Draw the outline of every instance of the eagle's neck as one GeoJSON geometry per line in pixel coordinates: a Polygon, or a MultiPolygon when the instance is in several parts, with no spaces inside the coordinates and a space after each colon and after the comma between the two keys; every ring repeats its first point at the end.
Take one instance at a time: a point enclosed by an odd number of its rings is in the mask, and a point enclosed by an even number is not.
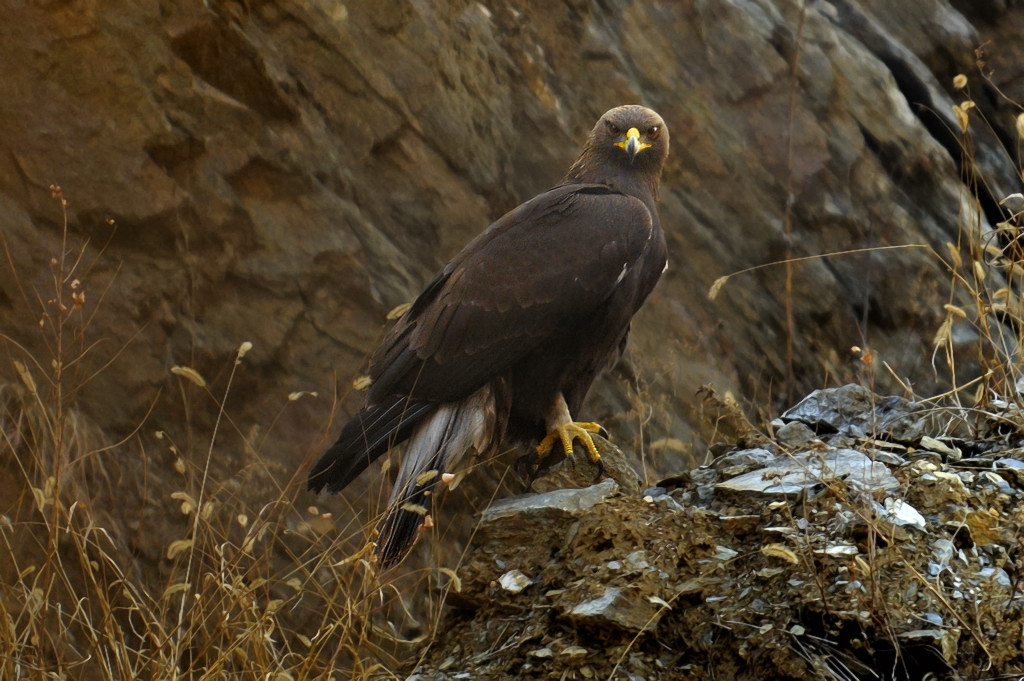
{"type": "Polygon", "coordinates": [[[661,168],[653,163],[654,159],[645,159],[640,156],[631,164],[623,153],[616,149],[609,154],[606,150],[597,150],[588,143],[579,157],[570,168],[565,177],[565,183],[603,184],[623,193],[640,199],[646,203],[653,203],[658,197],[661,168]]]}

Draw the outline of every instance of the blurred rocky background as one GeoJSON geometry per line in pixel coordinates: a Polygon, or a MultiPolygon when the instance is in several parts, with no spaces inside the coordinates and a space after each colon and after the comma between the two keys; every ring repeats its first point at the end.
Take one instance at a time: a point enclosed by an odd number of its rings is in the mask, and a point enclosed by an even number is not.
{"type": "Polygon", "coordinates": [[[1023,10],[1010,0],[807,1],[787,0],[388,2],[242,2],[54,0],[6,2],[0,10],[0,313],[3,379],[18,383],[15,360],[25,363],[41,384],[58,368],[77,377],[75,392],[60,396],[109,435],[151,453],[166,450],[155,434],[162,430],[181,450],[205,453],[223,394],[228,392],[215,460],[230,471],[249,451],[286,481],[326,445],[362,398],[352,386],[395,306],[410,301],[446,259],[502,212],[560,180],[598,115],[616,104],[640,102],[662,113],[672,132],[672,151],[663,181],[661,212],[671,251],[670,269],[634,324],[631,349],[624,361],[595,387],[585,415],[603,421],[621,447],[644,454],[647,469],[664,473],[690,466],[718,436],[717,402],[735,400],[751,414],[775,415],[811,390],[858,380],[886,393],[936,394],[977,377],[976,328],[954,325],[957,376],[932,344],[951,303],[968,309],[973,302],[952,288],[947,243],[964,244],[1005,217],[998,200],[1019,189],[1016,102],[1024,101],[1023,10]],[[80,309],[66,347],[56,347],[52,331],[54,278],[63,251],[80,309]],[[968,99],[974,139],[965,150],[955,106],[968,99]],[[708,290],[722,276],[784,259],[823,256],[736,274],[710,299],[708,290]],[[205,391],[169,369],[189,366],[207,379],[205,391]],[[66,241],[61,207],[49,188],[57,184],[68,203],[66,241]],[[237,368],[234,353],[243,340],[254,346],[237,368]],[[706,401],[697,390],[712,384],[721,400],[706,401]]]}

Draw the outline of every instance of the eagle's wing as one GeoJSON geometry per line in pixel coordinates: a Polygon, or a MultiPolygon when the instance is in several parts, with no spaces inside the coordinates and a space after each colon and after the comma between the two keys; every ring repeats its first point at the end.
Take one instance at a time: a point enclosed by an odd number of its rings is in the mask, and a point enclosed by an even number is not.
{"type": "Polygon", "coordinates": [[[652,215],[642,201],[600,185],[564,185],[546,192],[505,215],[461,251],[432,282],[382,343],[371,363],[371,403],[400,393],[416,401],[448,402],[465,398],[550,338],[584,320],[606,302],[647,248],[654,230],[652,215]]]}

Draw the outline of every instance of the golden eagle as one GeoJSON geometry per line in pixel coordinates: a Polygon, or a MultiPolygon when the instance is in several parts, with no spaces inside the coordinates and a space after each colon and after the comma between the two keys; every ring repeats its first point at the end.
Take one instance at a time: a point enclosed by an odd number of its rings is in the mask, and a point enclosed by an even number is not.
{"type": "Polygon", "coordinates": [[[655,205],[662,168],[669,150],[669,133],[660,115],[645,107],[632,105],[610,109],[595,125],[581,154],[561,183],[505,214],[471,242],[441,270],[386,336],[371,358],[369,374],[372,381],[365,404],[311,470],[308,483],[311,490],[339,492],[381,454],[408,440],[375,548],[382,570],[400,562],[412,547],[429,508],[433,489],[440,482],[449,482],[465,454],[482,455],[495,450],[504,440],[534,443],[542,456],[558,441],[569,456],[577,439],[596,463],[601,459],[590,435],[598,425],[573,421],[594,379],[617,360],[625,346],[631,319],[655,286],[666,266],[666,245],[655,205]]]}

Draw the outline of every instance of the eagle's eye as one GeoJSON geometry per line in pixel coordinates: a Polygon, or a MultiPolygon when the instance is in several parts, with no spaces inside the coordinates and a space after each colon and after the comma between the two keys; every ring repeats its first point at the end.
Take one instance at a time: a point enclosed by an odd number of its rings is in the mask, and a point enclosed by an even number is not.
{"type": "Polygon", "coordinates": [[[649,139],[655,139],[660,133],[661,129],[661,125],[653,125],[647,129],[646,134],[649,139]]]}
{"type": "Polygon", "coordinates": [[[605,125],[610,134],[617,135],[621,133],[621,128],[613,122],[609,120],[605,120],[605,125]]]}

